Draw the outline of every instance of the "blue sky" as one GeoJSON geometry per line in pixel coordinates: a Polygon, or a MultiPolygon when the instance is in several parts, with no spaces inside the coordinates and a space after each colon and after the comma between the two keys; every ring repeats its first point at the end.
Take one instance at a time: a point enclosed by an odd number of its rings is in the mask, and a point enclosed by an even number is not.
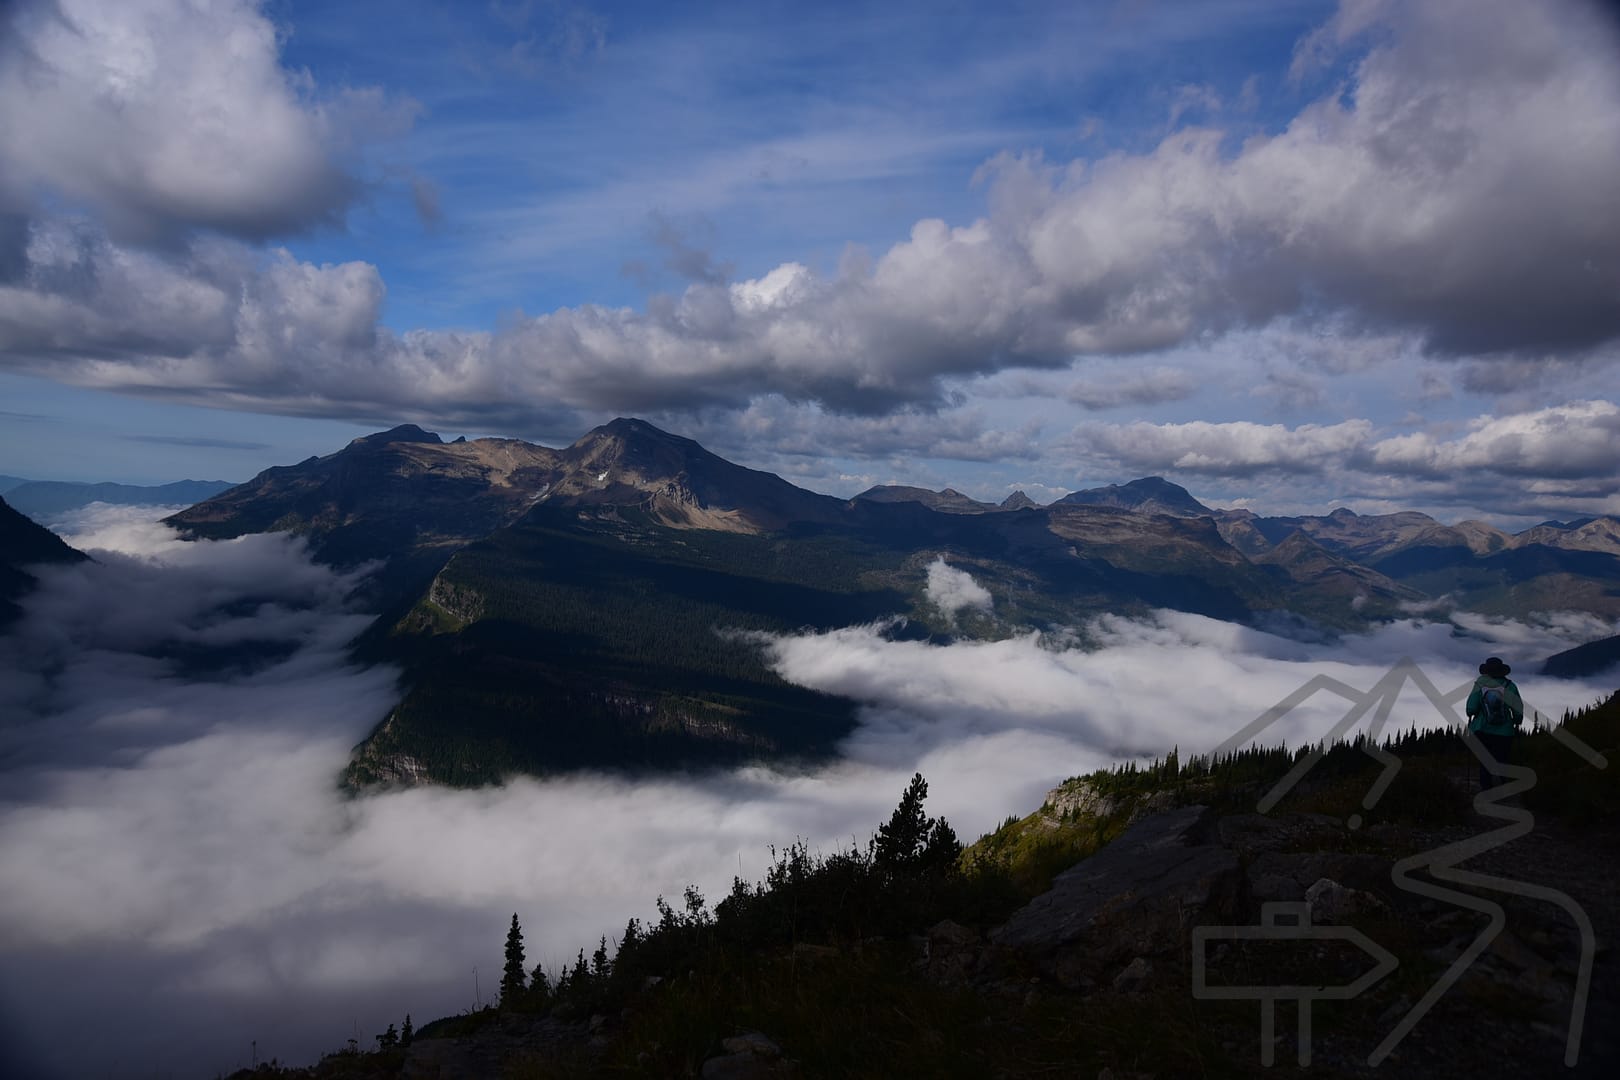
{"type": "Polygon", "coordinates": [[[0,474],[155,483],[185,477],[240,480],[406,419],[443,431],[566,443],[612,415],[642,415],[734,459],[840,495],[883,481],[954,487],[997,500],[1019,486],[1037,498],[1152,473],[1172,477],[1212,503],[1286,512],[1409,507],[1506,523],[1619,511],[1620,81],[1614,70],[1615,24],[1593,4],[1350,1],[941,5],[349,3],[25,0],[0,15],[0,123],[19,134],[0,149],[0,474]]]}

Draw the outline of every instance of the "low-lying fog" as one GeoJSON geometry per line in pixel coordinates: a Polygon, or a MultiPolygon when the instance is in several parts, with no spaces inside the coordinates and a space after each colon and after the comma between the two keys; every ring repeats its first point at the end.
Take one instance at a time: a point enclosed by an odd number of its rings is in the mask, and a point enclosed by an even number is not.
{"type": "MultiPolygon", "coordinates": [[[[776,640],[768,649],[787,678],[858,698],[866,707],[841,763],[806,776],[760,769],[634,784],[604,777],[527,781],[482,791],[410,790],[346,800],[334,783],[352,747],[393,704],[395,671],[349,667],[343,646],[368,620],[344,605],[355,580],[310,563],[301,544],[280,535],[188,544],[176,541],[150,508],[94,508],[58,526],[97,563],[45,570],[25,618],[0,645],[0,1071],[9,1076],[215,1076],[259,1058],[305,1063],[356,1035],[362,1045],[409,1012],[417,1024],[494,997],[508,919],[519,913],[533,962],[556,966],[691,883],[718,900],[735,874],[758,878],[772,846],[803,837],[824,850],[865,839],[889,813],[914,770],[930,779],[930,805],[970,841],[1009,815],[1029,813],[1056,781],[1126,757],[1211,748],[1318,672],[1366,689],[1398,658],[1412,656],[1444,690],[1468,681],[1485,654],[1499,653],[1521,670],[1526,698],[1545,714],[1592,702],[1612,686],[1535,679],[1535,660],[1616,629],[1585,616],[1530,622],[1404,623],[1335,644],[1303,643],[1199,617],[1165,612],[1146,622],[1105,616],[1080,628],[1094,652],[1025,638],[948,646],[890,641],[875,627],[776,640]],[[209,646],[252,643],[253,662],[224,670],[208,663],[209,646]]],[[[1344,713],[1344,701],[1324,695],[1274,729],[1267,740],[1312,738],[1344,713]]],[[[993,611],[987,593],[943,563],[929,576],[941,604],[993,611]]],[[[1415,692],[1402,697],[1393,722],[1429,726],[1441,720],[1415,692]]]]}

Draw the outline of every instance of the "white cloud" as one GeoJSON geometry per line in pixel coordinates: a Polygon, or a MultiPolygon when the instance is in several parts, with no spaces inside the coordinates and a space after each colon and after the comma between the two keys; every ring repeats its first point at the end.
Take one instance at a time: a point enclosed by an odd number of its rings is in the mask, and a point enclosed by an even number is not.
{"type": "MultiPolygon", "coordinates": [[[[1405,334],[1439,352],[1581,352],[1620,334],[1613,292],[1620,256],[1620,82],[1611,27],[1581,5],[1435,0],[1421,4],[1350,6],[1305,52],[1370,43],[1347,80],[1302,109],[1284,129],[1234,144],[1216,128],[1181,128],[1151,150],[1059,165],[1005,156],[990,164],[990,216],[958,227],[928,218],[868,266],[855,259],[830,277],[795,261],[733,285],[703,280],[640,311],[585,305],[514,318],[497,332],[373,331],[384,287],[375,268],[360,263],[318,268],[275,257],[266,265],[225,267],[192,249],[162,268],[98,240],[78,245],[81,274],[54,273],[60,261],[42,252],[30,279],[0,295],[0,348],[9,367],[88,385],[191,395],[215,403],[313,415],[409,415],[459,423],[522,424],[535,408],[634,411],[743,406],[768,394],[866,414],[941,403],[947,380],[1015,367],[1064,367],[1075,355],[1159,349],[1296,315],[1331,317],[1344,333],[1311,364],[1342,369],[1405,334]]],[[[263,166],[228,174],[235,187],[212,202],[153,166],[134,195],[101,181],[82,198],[158,222],[169,203],[223,208],[196,223],[226,228],[237,205],[254,206],[259,183],[299,191],[320,126],[283,88],[271,116],[263,166]]],[[[190,103],[205,99],[216,67],[177,64],[174,79],[150,90],[153,110],[186,139],[190,103]]],[[[211,17],[246,20],[244,78],[285,82],[255,10],[227,4],[211,17]]],[[[12,141],[4,167],[52,179],[62,169],[12,141]]],[[[109,123],[99,98],[74,91],[88,131],[109,123]]],[[[216,153],[211,143],[171,151],[178,162],[216,153]]],[[[220,89],[231,116],[236,89],[220,89]]]]}
{"type": "Polygon", "coordinates": [[[1013,430],[995,428],[984,410],[976,407],[945,408],[937,412],[908,409],[877,416],[863,416],[834,413],[813,404],[796,405],[776,395],[761,397],[739,410],[706,410],[685,420],[677,413],[666,420],[714,450],[757,459],[762,454],[820,459],[835,455],[908,461],[916,456],[980,462],[1034,458],[1039,422],[1026,420],[1013,430]]]}
{"type": "Polygon", "coordinates": [[[1482,415],[1469,422],[1467,435],[1448,440],[1422,431],[1381,440],[1369,448],[1373,467],[1393,472],[1456,477],[1478,472],[1519,477],[1572,478],[1606,478],[1620,486],[1620,404],[1593,399],[1507,416],[1482,415]]]}
{"type": "Polygon", "coordinates": [[[338,220],[359,189],[342,164],[355,140],[409,124],[409,109],[390,104],[374,91],[356,91],[318,100],[308,74],[282,68],[277,31],[253,0],[119,0],[43,0],[14,4],[0,19],[0,125],[9,134],[0,161],[0,199],[26,206],[29,192],[46,189],[94,211],[118,238],[136,242],[167,241],[198,227],[256,239],[338,220]]]}
{"type": "Polygon", "coordinates": [[[925,593],[927,600],[954,622],[955,615],[965,609],[990,614],[993,610],[993,598],[989,591],[979,584],[969,572],[950,566],[941,555],[927,567],[925,593]]]}

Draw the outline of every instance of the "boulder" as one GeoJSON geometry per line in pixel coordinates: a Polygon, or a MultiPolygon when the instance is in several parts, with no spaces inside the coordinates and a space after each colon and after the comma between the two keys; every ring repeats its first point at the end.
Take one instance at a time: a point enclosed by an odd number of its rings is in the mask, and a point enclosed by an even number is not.
{"type": "Polygon", "coordinates": [[[976,931],[949,920],[943,920],[929,928],[923,941],[923,969],[930,980],[940,983],[966,983],[975,972],[983,949],[983,942],[976,931]]]}
{"type": "Polygon", "coordinates": [[[1237,855],[1217,845],[1198,842],[1208,808],[1194,805],[1142,818],[1106,847],[1055,878],[1049,891],[1033,900],[990,934],[999,965],[1032,967],[1072,990],[1092,987],[1137,957],[1146,958],[1184,951],[1192,925],[1231,921],[1242,885],[1237,855]]]}
{"type": "Polygon", "coordinates": [[[727,1038],[721,1041],[726,1054],[709,1058],[703,1063],[700,1073],[703,1080],[759,1080],[790,1075],[788,1063],[781,1061],[781,1048],[772,1040],[760,1032],[747,1032],[741,1035],[727,1038]]]}
{"type": "Polygon", "coordinates": [[[1134,993],[1143,990],[1151,979],[1153,972],[1153,965],[1145,957],[1137,957],[1113,978],[1112,985],[1115,990],[1122,993],[1134,993]]]}
{"type": "Polygon", "coordinates": [[[1307,890],[1320,879],[1327,878],[1352,889],[1377,895],[1394,893],[1390,875],[1392,863],[1388,858],[1370,854],[1325,851],[1309,852],[1283,852],[1267,850],[1255,855],[1248,867],[1250,897],[1256,902],[1305,900],[1307,890]]]}
{"type": "Polygon", "coordinates": [[[722,1040],[722,1046],[729,1053],[751,1053],[762,1057],[775,1058],[781,1056],[781,1049],[776,1043],[760,1032],[748,1032],[742,1035],[730,1037],[722,1040]]]}
{"type": "Polygon", "coordinates": [[[1309,907],[1312,922],[1317,925],[1335,925],[1345,923],[1359,916],[1388,914],[1390,908],[1374,894],[1344,886],[1328,877],[1316,880],[1303,894],[1309,907]]]}

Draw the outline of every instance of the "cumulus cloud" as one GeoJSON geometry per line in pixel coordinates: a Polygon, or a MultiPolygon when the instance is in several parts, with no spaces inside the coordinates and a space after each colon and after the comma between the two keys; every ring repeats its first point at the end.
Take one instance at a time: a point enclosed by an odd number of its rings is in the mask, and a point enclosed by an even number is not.
{"type": "MultiPolygon", "coordinates": [[[[1350,4],[1300,51],[1302,79],[1321,56],[1361,49],[1344,83],[1324,90],[1280,130],[1236,143],[1217,127],[1180,127],[1151,150],[1063,164],[1007,155],[988,165],[990,214],[963,226],[929,218],[872,261],[851,260],[831,275],[791,261],[749,280],[727,282],[710,261],[687,259],[688,288],[637,310],[586,305],[513,318],[497,332],[386,332],[376,327],[383,282],[370,265],[308,266],[280,256],[250,268],[192,250],[165,267],[144,264],[116,243],[81,242],[67,272],[56,239],[31,243],[27,281],[0,294],[0,348],[10,367],[89,385],[196,395],[212,402],[315,415],[434,415],[446,422],[522,422],[515,400],[562,408],[626,411],[742,406],[765,394],[865,415],[943,402],[948,380],[1017,367],[1066,367],[1076,355],[1154,350],[1298,315],[1335,318],[1347,337],[1408,335],[1434,354],[1587,350],[1620,334],[1620,184],[1620,71],[1612,64],[1617,35],[1594,5],[1434,0],[1418,4],[1350,4]]],[[[243,173],[242,186],[268,175],[294,191],[310,166],[295,101],[280,109],[290,133],[269,143],[275,166],[243,173]]],[[[10,172],[63,168],[12,142],[4,152],[10,172]]],[[[166,195],[105,197],[84,193],[111,206],[164,207],[166,195]]],[[[260,49],[245,70],[286,80],[260,49]]],[[[1358,347],[1342,344],[1322,364],[1357,364],[1358,347]]],[[[195,97],[189,81],[160,100],[195,97]]],[[[186,205],[238,205],[185,194],[186,205]]],[[[223,209],[201,223],[235,220],[223,209]]],[[[158,209],[126,215],[160,221],[158,209]]]]}
{"type": "Polygon", "coordinates": [[[1073,434],[1076,445],[1137,470],[1165,470],[1240,475],[1262,471],[1313,472],[1358,450],[1371,437],[1373,426],[1369,420],[1357,419],[1330,425],[1304,424],[1291,428],[1281,424],[1265,425],[1247,421],[1155,424],[1144,421],[1124,425],[1084,424],[1073,434]]]}
{"type": "Polygon", "coordinates": [[[1436,422],[1414,432],[1384,435],[1368,419],[1353,419],[1330,425],[1265,425],[1247,421],[1167,423],[1083,424],[1066,441],[1071,450],[1136,474],[1158,471],[1257,479],[1316,474],[1341,488],[1340,501],[1376,512],[1418,507],[1461,507],[1500,518],[1620,514],[1620,406],[1608,400],[1587,400],[1518,413],[1479,416],[1465,423],[1436,422]]]}
{"type": "MultiPolygon", "coordinates": [[[[408,1011],[419,1021],[472,1006],[475,967],[487,1001],[510,913],[521,913],[532,954],[550,969],[690,882],[717,898],[735,873],[759,877],[773,845],[801,836],[824,851],[867,836],[887,814],[914,769],[931,779],[931,806],[970,837],[1036,805],[1052,783],[1122,756],[1207,748],[1319,670],[1368,687],[1397,655],[1417,656],[1443,686],[1465,683],[1485,650],[1515,663],[1609,631],[1588,619],[1531,625],[1482,621],[1462,640],[1448,624],[1405,623],[1327,648],[1173,612],[1135,621],[1104,616],[1079,629],[1090,650],[1048,646],[1031,637],[942,647],[888,640],[873,627],[776,639],[768,652],[786,678],[862,701],[862,721],[834,766],[785,776],[763,768],[637,783],[588,775],[474,791],[418,789],[345,799],[335,785],[350,748],[394,701],[393,672],[349,666],[342,644],[364,621],[343,599],[355,579],[309,563],[297,541],[279,535],[185,545],[132,509],[89,509],[63,527],[98,563],[45,571],[25,617],[0,644],[6,744],[0,762],[0,864],[8,868],[0,902],[0,999],[8,1076],[116,1075],[121,1067],[211,1076],[246,1064],[252,1039],[263,1057],[303,1060],[340,1045],[358,1027],[362,1042],[408,1011]],[[84,1016],[97,1016],[96,1038],[84,1037],[84,1016]]],[[[1526,682],[1527,698],[1546,713],[1594,699],[1601,685],[1526,682]]],[[[1338,716],[1324,704],[1276,735],[1299,740],[1338,716]]]]}
{"type": "Polygon", "coordinates": [[[950,566],[941,555],[926,568],[925,598],[954,622],[955,616],[963,610],[977,611],[988,614],[993,611],[993,598],[989,591],[979,584],[969,572],[950,566]]]}
{"type": "Polygon", "coordinates": [[[1507,416],[1480,416],[1469,422],[1467,434],[1449,441],[1422,431],[1381,440],[1369,448],[1372,465],[1384,471],[1446,477],[1480,471],[1498,475],[1560,479],[1599,478],[1620,485],[1620,406],[1610,401],[1583,401],[1507,416]]]}
{"type": "Polygon", "coordinates": [[[199,228],[257,239],[338,221],[360,187],[343,164],[355,141],[409,121],[409,110],[364,89],[317,99],[308,75],[283,68],[276,29],[252,0],[183,3],[176,0],[25,0],[0,11],[0,127],[9,133],[0,158],[0,201],[25,210],[35,190],[48,191],[93,211],[118,240],[140,243],[169,242],[199,228]]]}
{"type": "MultiPolygon", "coordinates": [[[[1036,457],[1039,422],[1027,421],[1014,430],[993,427],[984,409],[960,406],[935,412],[903,410],[879,416],[844,415],[815,406],[794,404],[775,394],[754,400],[741,410],[707,410],[679,425],[708,447],[755,456],[766,450],[779,456],[824,459],[831,453],[868,458],[924,456],[965,461],[984,462],[1028,459],[1036,457]]],[[[674,425],[681,417],[671,416],[668,421],[674,425]]]]}

